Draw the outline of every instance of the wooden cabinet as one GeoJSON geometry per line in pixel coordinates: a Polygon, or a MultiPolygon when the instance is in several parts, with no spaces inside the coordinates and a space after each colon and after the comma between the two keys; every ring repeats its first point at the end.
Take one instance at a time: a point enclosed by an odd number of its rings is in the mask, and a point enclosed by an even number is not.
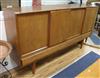
{"type": "Polygon", "coordinates": [[[85,12],[85,9],[73,9],[71,10],[67,10],[53,11],[51,13],[51,20],[50,24],[51,22],[50,27],[50,41],[49,45],[51,46],[62,42],[69,39],[74,37],[77,36],[81,35],[82,25],[85,12]]]}
{"type": "Polygon", "coordinates": [[[27,7],[17,8],[16,12],[11,9],[8,9],[4,11],[5,27],[6,27],[7,39],[14,47],[16,49],[20,60],[21,66],[25,66],[33,63],[33,67],[32,69],[34,73],[35,67],[35,62],[54,53],[66,48],[68,48],[67,47],[80,42],[82,45],[82,41],[89,36],[92,30],[93,25],[95,21],[97,10],[99,8],[91,6],[86,7],[88,6],[70,5],[56,5],[52,6],[48,5],[50,6],[31,7],[27,7]]]}
{"type": "Polygon", "coordinates": [[[48,14],[44,12],[45,13],[30,13],[26,15],[27,14],[18,15],[16,16],[16,20],[17,26],[18,30],[17,28],[18,32],[16,33],[18,33],[18,37],[19,41],[20,49],[21,54],[26,54],[28,52],[34,51],[34,50],[47,47],[47,38],[48,32],[47,34],[48,30],[47,32],[48,28],[47,29],[48,25],[48,14]]]}
{"type": "Polygon", "coordinates": [[[92,31],[92,29],[94,26],[96,18],[96,15],[98,11],[98,8],[86,8],[86,14],[84,20],[82,33],[86,33],[87,32],[92,31]]]}

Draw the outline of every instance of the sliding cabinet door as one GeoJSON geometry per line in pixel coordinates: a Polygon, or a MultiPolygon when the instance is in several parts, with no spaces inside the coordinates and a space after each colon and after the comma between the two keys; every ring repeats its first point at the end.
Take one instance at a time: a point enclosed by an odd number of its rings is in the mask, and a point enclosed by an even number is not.
{"type": "Polygon", "coordinates": [[[42,13],[33,13],[25,14],[17,15],[17,24],[18,36],[19,40],[18,38],[20,46],[21,54],[26,54],[30,52],[38,49],[47,47],[48,41],[47,37],[48,39],[48,13],[44,13],[46,12],[42,13]]]}
{"type": "Polygon", "coordinates": [[[82,35],[81,34],[82,27],[84,15],[84,9],[73,9],[71,10],[66,10],[52,11],[51,14],[50,30],[50,40],[49,44],[50,46],[63,42],[76,36],[82,35]]]}
{"type": "Polygon", "coordinates": [[[67,28],[69,25],[68,26],[69,22],[69,16],[70,18],[69,14],[69,10],[60,10],[58,11],[52,11],[51,14],[51,18],[50,22],[51,20],[50,25],[50,40],[49,45],[51,46],[62,42],[66,39],[64,39],[65,32],[67,32],[67,28]]]}
{"type": "Polygon", "coordinates": [[[82,28],[84,19],[84,15],[85,11],[84,9],[72,9],[70,12],[70,26],[66,27],[69,29],[68,30],[69,33],[66,33],[67,38],[66,36],[66,38],[72,39],[71,38],[81,35],[82,28]],[[68,27],[69,27],[70,28],[68,28],[68,27]]]}

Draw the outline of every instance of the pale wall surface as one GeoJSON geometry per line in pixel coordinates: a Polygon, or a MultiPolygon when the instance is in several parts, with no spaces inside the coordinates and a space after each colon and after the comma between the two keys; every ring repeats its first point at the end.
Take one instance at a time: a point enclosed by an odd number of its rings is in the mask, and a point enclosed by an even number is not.
{"type": "MultiPolygon", "coordinates": [[[[61,4],[66,4],[71,1],[73,1],[79,3],[81,1],[79,0],[42,0],[42,5],[48,5],[61,4]]],[[[32,0],[21,0],[21,5],[24,6],[31,6],[32,4],[32,0]]],[[[87,0],[82,0],[84,4],[85,4],[87,0]]]]}

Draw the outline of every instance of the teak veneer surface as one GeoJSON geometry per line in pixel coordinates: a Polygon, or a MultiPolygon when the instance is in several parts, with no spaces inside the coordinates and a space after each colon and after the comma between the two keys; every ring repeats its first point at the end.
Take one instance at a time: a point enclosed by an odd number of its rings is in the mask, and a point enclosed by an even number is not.
{"type": "MultiPolygon", "coordinates": [[[[25,66],[33,63],[33,67],[32,69],[35,74],[35,63],[39,60],[67,47],[78,43],[81,43],[81,46],[82,48],[83,40],[92,34],[91,33],[95,22],[98,9],[96,6],[76,5],[50,5],[48,6],[29,7],[15,8],[18,10],[11,9],[11,8],[4,10],[4,14],[5,24],[7,35],[7,40],[13,45],[14,49],[16,49],[18,56],[20,60],[21,66],[25,66]]],[[[18,60],[17,58],[16,60],[18,60]]]]}
{"type": "MultiPolygon", "coordinates": [[[[91,7],[92,8],[97,6],[90,5],[86,5],[72,4],[68,5],[64,4],[60,5],[46,5],[31,7],[33,6],[28,6],[24,7],[26,6],[20,8],[16,7],[18,8],[11,8],[14,10],[15,14],[21,14],[28,13],[39,12],[52,11],[57,10],[70,9],[78,9],[82,8],[91,7]]],[[[4,11],[6,8],[3,8],[4,11]]]]}

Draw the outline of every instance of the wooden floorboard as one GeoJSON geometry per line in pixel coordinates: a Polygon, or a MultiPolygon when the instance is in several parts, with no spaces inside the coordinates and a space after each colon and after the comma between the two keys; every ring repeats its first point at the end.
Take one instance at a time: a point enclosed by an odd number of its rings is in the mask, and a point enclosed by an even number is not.
{"type": "Polygon", "coordinates": [[[18,73],[15,78],[48,78],[52,75],[57,72],[64,67],[75,61],[75,60],[80,58],[82,56],[89,52],[93,51],[99,54],[100,53],[100,49],[95,48],[88,46],[84,45],[82,49],[80,49],[78,45],[76,46],[71,48],[67,48],[65,51],[67,52],[60,54],[62,55],[57,54],[59,55],[55,57],[53,56],[50,56],[50,58],[49,57],[46,59],[47,58],[40,60],[40,62],[36,64],[39,64],[36,70],[36,73],[34,74],[32,74],[32,71],[30,66],[23,69],[19,71],[19,75],[18,73]],[[52,60],[51,58],[52,57],[52,60]]]}

